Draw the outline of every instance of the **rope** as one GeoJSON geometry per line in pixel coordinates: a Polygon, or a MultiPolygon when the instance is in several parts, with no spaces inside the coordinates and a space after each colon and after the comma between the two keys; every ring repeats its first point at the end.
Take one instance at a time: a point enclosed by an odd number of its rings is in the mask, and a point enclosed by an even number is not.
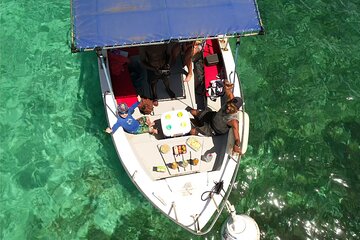
{"type": "Polygon", "coordinates": [[[223,181],[219,181],[221,182],[215,182],[214,181],[215,185],[210,191],[206,191],[201,195],[201,199],[204,201],[208,200],[214,193],[218,195],[222,192],[220,191],[224,191],[223,186],[223,181]],[[209,194],[208,195],[205,199],[204,196],[205,194],[209,194]]]}

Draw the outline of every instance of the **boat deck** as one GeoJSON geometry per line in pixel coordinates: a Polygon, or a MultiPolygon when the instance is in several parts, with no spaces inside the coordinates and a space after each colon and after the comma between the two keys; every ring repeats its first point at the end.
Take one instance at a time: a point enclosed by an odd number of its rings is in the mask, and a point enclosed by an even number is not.
{"type": "MultiPolygon", "coordinates": [[[[192,78],[188,83],[183,81],[187,73],[187,69],[181,61],[181,55],[171,67],[170,83],[170,87],[175,94],[176,98],[172,99],[168,96],[163,82],[160,79],[157,84],[157,89],[159,105],[155,107],[153,113],[149,116],[151,120],[155,122],[155,126],[159,132],[157,135],[144,134],[135,135],[131,134],[125,134],[138,160],[144,168],[150,178],[154,180],[200,172],[214,171],[221,166],[224,156],[226,150],[223,145],[227,140],[227,135],[214,137],[196,136],[196,138],[201,144],[201,148],[197,151],[193,150],[186,144],[189,134],[178,137],[165,137],[161,129],[161,115],[166,112],[177,110],[183,110],[188,107],[198,109],[207,107],[217,111],[220,108],[222,99],[218,98],[214,101],[205,96],[195,94],[195,72],[192,78]],[[172,154],[172,151],[166,154],[162,154],[159,149],[165,143],[171,147],[179,145],[187,145],[187,153],[182,155],[176,156],[172,154]],[[189,165],[185,167],[181,165],[175,169],[168,167],[173,162],[181,163],[184,160],[189,160],[195,158],[199,159],[199,165],[189,165]],[[215,153],[212,161],[207,162],[202,159],[209,153],[215,153]],[[166,167],[165,171],[159,172],[155,170],[159,166],[166,167]]],[[[109,65],[112,84],[114,89],[114,94],[118,103],[124,101],[130,104],[135,101],[137,93],[143,97],[151,98],[150,87],[146,70],[140,61],[139,52],[137,48],[130,48],[115,52],[108,52],[109,65]]],[[[143,116],[137,108],[133,115],[135,119],[143,116]]],[[[215,78],[216,72],[211,69],[211,78],[215,78]]],[[[213,46],[210,39],[209,46],[213,46]]],[[[192,114],[188,113],[190,118],[192,114]]]]}
{"type": "MultiPolygon", "coordinates": [[[[224,152],[222,144],[226,140],[227,136],[208,137],[202,136],[195,136],[201,144],[201,148],[197,151],[190,148],[186,143],[186,142],[190,135],[186,135],[177,137],[167,137],[163,135],[161,124],[161,115],[165,112],[185,109],[186,107],[197,108],[196,97],[194,91],[194,79],[192,79],[188,82],[182,82],[185,75],[181,74],[181,78],[171,79],[172,81],[181,80],[180,84],[183,85],[184,93],[183,97],[178,99],[173,100],[167,99],[159,100],[159,105],[155,107],[152,115],[149,115],[150,119],[155,122],[155,128],[157,128],[159,133],[157,135],[143,134],[138,135],[126,134],[126,135],[138,158],[142,163],[148,174],[153,179],[160,179],[175,176],[189,174],[199,172],[212,171],[217,169],[221,164],[224,152]],[[172,155],[172,151],[166,154],[162,154],[160,151],[160,146],[165,143],[171,147],[178,145],[187,145],[187,153],[179,156],[172,155]],[[185,167],[180,166],[175,170],[170,168],[169,165],[173,162],[181,162],[184,160],[190,160],[196,158],[200,160],[198,165],[195,166],[189,165],[185,167]],[[216,158],[209,162],[204,161],[202,156],[214,152],[221,153],[216,158]],[[158,172],[153,168],[158,166],[166,166],[166,172],[158,172]]],[[[208,101],[212,104],[206,105],[215,110],[220,107],[220,98],[215,101],[208,101]]],[[[136,118],[143,116],[137,108],[133,116],[136,118]]],[[[157,91],[166,91],[159,86],[157,91]]],[[[158,85],[162,85],[162,81],[159,81],[158,85]]],[[[190,112],[188,117],[191,117],[190,112]]]]}
{"type": "MultiPolygon", "coordinates": [[[[169,136],[176,128],[176,134],[180,133],[184,128],[189,130],[189,119],[184,119],[186,125],[181,125],[184,121],[177,119],[191,114],[183,110],[188,107],[200,109],[207,107],[217,111],[223,103],[224,99],[218,98],[214,101],[203,95],[198,95],[202,90],[198,88],[195,94],[195,81],[194,77],[187,83],[183,82],[187,70],[178,59],[177,63],[171,68],[170,87],[175,94],[176,98],[170,99],[161,80],[157,84],[159,104],[149,116],[159,131],[158,135],[142,134],[136,135],[125,133],[121,127],[112,136],[115,148],[127,173],[133,182],[150,201],[168,217],[188,230],[197,232],[205,227],[209,220],[222,204],[224,196],[220,194],[212,194],[204,200],[204,193],[211,192],[217,183],[222,183],[223,191],[227,192],[232,183],[238,164],[238,155],[232,153],[234,138],[232,131],[227,134],[215,137],[195,136],[186,135],[174,137],[166,137],[162,131],[161,120],[166,127],[175,123],[171,121],[174,117],[180,125],[173,128],[164,128],[164,132],[169,136]],[[187,145],[186,153],[173,155],[172,146],[187,145]],[[192,148],[186,143],[190,137],[195,138],[200,144],[200,148],[192,148]],[[160,146],[168,144],[170,150],[164,154],[160,150],[160,146]],[[209,153],[213,154],[212,161],[207,162],[202,159],[209,153]],[[181,116],[176,113],[172,114],[167,118],[168,111],[182,110],[181,116]],[[198,158],[198,164],[193,164],[188,160],[198,158]],[[185,166],[180,163],[187,159],[189,164],[185,166]],[[156,171],[153,167],[162,167],[161,171],[156,171]],[[175,161],[178,165],[173,167],[175,161]]],[[[114,56],[107,50],[102,51],[104,58],[99,58],[99,72],[102,92],[109,125],[112,126],[116,121],[115,111],[116,103],[125,102],[130,105],[136,101],[136,94],[149,98],[150,88],[147,78],[147,72],[140,62],[138,54],[130,48],[130,52],[114,56]],[[105,67],[110,74],[111,85],[109,79],[106,75],[105,67]],[[114,98],[110,92],[114,92],[114,98]]],[[[235,68],[229,44],[220,55],[223,65],[219,67],[209,66],[204,66],[205,87],[220,74],[219,70],[233,76],[231,70],[235,68]]],[[[249,119],[245,112],[239,110],[240,135],[245,153],[247,144],[249,119]]],[[[240,95],[240,88],[236,80],[234,83],[234,94],[240,95]]],[[[136,119],[142,115],[137,107],[133,115],[136,119]]],[[[215,41],[211,41],[212,47],[215,41]]]]}

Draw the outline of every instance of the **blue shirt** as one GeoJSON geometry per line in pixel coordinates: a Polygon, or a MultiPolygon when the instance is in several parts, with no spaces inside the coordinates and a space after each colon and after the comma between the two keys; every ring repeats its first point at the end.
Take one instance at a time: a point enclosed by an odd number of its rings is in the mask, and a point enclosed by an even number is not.
{"type": "Polygon", "coordinates": [[[112,130],[113,134],[119,127],[123,127],[124,131],[128,132],[129,133],[135,133],[137,129],[138,129],[140,125],[138,121],[132,117],[132,113],[133,114],[135,109],[139,104],[141,102],[135,102],[128,110],[128,114],[126,118],[123,118],[119,116],[117,118],[117,122],[113,125],[112,130]]]}

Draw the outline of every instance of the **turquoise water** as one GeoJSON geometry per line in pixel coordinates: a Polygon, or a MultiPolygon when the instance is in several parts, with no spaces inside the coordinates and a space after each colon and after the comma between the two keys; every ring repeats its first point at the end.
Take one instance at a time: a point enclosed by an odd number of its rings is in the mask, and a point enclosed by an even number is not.
{"type": "MultiPolygon", "coordinates": [[[[279,1],[262,0],[258,1],[267,35],[242,39],[238,68],[245,90],[246,108],[251,120],[249,149],[242,161],[237,187],[230,197],[238,212],[248,214],[258,222],[263,239],[360,239],[360,173],[360,29],[360,4],[358,0],[321,1],[317,0],[279,1]]],[[[1,239],[205,239],[190,234],[175,225],[151,206],[132,184],[119,162],[110,138],[102,132],[106,125],[97,72],[96,57],[93,53],[71,54],[68,45],[70,22],[70,1],[15,1],[5,0],[0,3],[0,58],[0,114],[1,198],[0,213],[1,239]]],[[[220,226],[227,216],[225,212],[213,230],[205,237],[219,239],[220,226]]]]}

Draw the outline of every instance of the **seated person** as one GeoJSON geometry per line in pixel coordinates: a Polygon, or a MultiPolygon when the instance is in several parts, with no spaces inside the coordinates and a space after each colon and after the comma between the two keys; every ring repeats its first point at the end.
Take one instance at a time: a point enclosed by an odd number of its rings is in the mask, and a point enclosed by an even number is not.
{"type": "Polygon", "coordinates": [[[110,134],[110,133],[114,133],[119,127],[123,127],[124,131],[128,133],[135,134],[139,134],[148,132],[148,133],[152,134],[156,134],[158,133],[157,129],[153,128],[154,124],[155,123],[151,122],[149,117],[148,116],[144,116],[137,119],[134,119],[132,116],[136,107],[140,104],[140,100],[141,100],[140,96],[138,96],[138,101],[135,103],[129,108],[126,103],[122,103],[118,105],[117,112],[118,114],[117,121],[113,126],[112,128],[106,128],[106,132],[110,134]]]}
{"type": "Polygon", "coordinates": [[[215,136],[225,134],[232,128],[234,135],[235,142],[234,144],[233,151],[241,154],[240,142],[239,131],[239,126],[238,111],[243,104],[243,100],[239,97],[234,97],[232,91],[233,85],[226,81],[225,84],[225,94],[228,101],[216,112],[209,109],[204,110],[188,109],[198,122],[197,126],[194,128],[192,128],[190,134],[195,135],[200,133],[206,136],[215,136]]]}

